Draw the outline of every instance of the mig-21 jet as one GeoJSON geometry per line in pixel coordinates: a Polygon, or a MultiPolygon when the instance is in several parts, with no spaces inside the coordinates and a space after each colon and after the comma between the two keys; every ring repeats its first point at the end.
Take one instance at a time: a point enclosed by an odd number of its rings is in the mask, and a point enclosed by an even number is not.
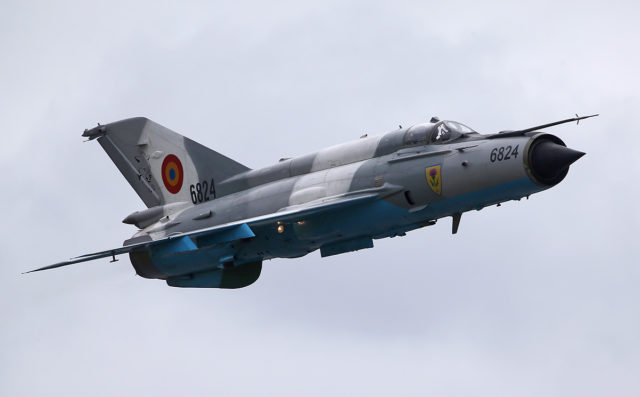
{"type": "Polygon", "coordinates": [[[128,119],[88,129],[82,135],[90,140],[97,140],[147,207],[126,217],[123,221],[140,229],[120,247],[81,256],[35,270],[39,271],[102,258],[128,254],[137,274],[146,278],[166,280],[168,285],[178,287],[237,288],[248,286],[258,279],[264,259],[300,257],[319,249],[322,257],[373,247],[373,239],[401,236],[410,231],[434,224],[439,218],[452,217],[452,233],[457,233],[462,213],[511,200],[518,200],[556,185],[564,179],[571,164],[583,156],[583,152],[568,148],[560,138],[541,130],[552,126],[595,116],[579,117],[520,130],[481,134],[459,122],[432,118],[429,122],[398,129],[378,136],[366,136],[303,156],[285,159],[264,168],[252,169],[143,117],[128,119]]]}

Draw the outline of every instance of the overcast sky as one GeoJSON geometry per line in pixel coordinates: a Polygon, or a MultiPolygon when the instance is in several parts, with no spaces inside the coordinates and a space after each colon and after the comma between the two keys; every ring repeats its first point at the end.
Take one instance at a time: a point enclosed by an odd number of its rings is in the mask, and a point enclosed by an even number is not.
{"type": "Polygon", "coordinates": [[[143,2],[34,2],[3,0],[0,6],[0,106],[3,227],[0,232],[0,396],[138,395],[303,396],[351,395],[480,396],[636,396],[640,394],[640,323],[639,175],[640,7],[634,1],[516,2],[317,2],[143,2]],[[560,185],[526,200],[463,215],[459,235],[451,236],[449,218],[400,238],[377,240],[374,249],[322,259],[317,252],[300,259],[266,261],[261,278],[249,288],[229,291],[168,288],[164,282],[138,278],[125,255],[117,264],[102,260],[29,275],[20,272],[85,253],[117,246],[136,231],[120,220],[144,205],[96,142],[82,143],[82,129],[133,116],[147,117],[254,168],[361,136],[426,121],[432,116],[462,121],[482,133],[529,127],[576,114],[602,113],[599,118],[551,129],[572,148],[587,152],[560,185]]]}

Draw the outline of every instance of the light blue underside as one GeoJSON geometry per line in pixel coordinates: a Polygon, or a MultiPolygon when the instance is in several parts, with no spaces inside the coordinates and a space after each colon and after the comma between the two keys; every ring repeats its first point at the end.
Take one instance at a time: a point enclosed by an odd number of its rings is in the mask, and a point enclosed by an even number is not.
{"type": "Polygon", "coordinates": [[[230,247],[228,243],[241,239],[255,237],[255,235],[251,229],[247,224],[241,224],[233,227],[215,232],[211,234],[199,238],[198,243],[200,247],[207,247],[202,250],[195,244],[191,237],[185,236],[152,248],[151,255],[154,264],[159,270],[168,275],[182,273],[188,271],[197,271],[217,265],[220,259],[224,257],[233,257],[234,251],[230,247]]]}
{"type": "MultiPolygon", "coordinates": [[[[310,228],[292,240],[279,240],[273,227],[264,227],[253,230],[246,224],[197,238],[198,246],[188,237],[181,238],[153,249],[151,254],[155,266],[166,275],[202,271],[207,269],[214,270],[222,257],[233,257],[237,252],[237,248],[232,248],[230,243],[237,240],[254,237],[258,235],[273,235],[277,238],[262,240],[265,244],[255,248],[260,251],[278,251],[281,255],[314,241],[315,246],[329,244],[365,236],[379,238],[391,236],[424,226],[424,222],[483,207],[505,201],[521,198],[544,189],[525,178],[462,195],[431,204],[419,211],[412,212],[382,200],[378,200],[361,205],[336,210],[307,218],[303,228],[310,228]],[[312,236],[334,236],[326,240],[318,239],[312,236]],[[337,233],[342,237],[335,237],[337,233]]],[[[256,260],[262,259],[257,257],[247,259],[256,260]]],[[[219,277],[211,274],[213,278],[219,277]]]]}
{"type": "Polygon", "coordinates": [[[480,209],[486,206],[506,201],[519,199],[540,191],[545,190],[545,188],[535,184],[528,178],[523,178],[518,180],[465,194],[441,201],[428,206],[423,210],[416,213],[421,217],[423,214],[431,216],[435,219],[441,217],[450,215],[459,212],[463,212],[475,209],[480,209]]]}
{"type": "Polygon", "coordinates": [[[321,222],[324,227],[338,229],[344,235],[354,237],[363,235],[363,232],[378,238],[391,236],[414,229],[428,221],[484,207],[509,200],[516,200],[545,189],[535,184],[529,178],[523,178],[518,180],[465,194],[431,204],[419,211],[411,212],[404,208],[399,207],[382,200],[348,211],[339,212],[321,222]]]}

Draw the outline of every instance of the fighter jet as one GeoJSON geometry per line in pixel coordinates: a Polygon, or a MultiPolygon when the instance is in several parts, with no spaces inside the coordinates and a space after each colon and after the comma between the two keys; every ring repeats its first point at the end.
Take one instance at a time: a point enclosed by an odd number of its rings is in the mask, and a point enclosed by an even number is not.
{"type": "Polygon", "coordinates": [[[558,185],[568,173],[569,166],[585,154],[567,147],[559,137],[539,130],[596,115],[572,118],[525,129],[482,134],[459,122],[432,118],[429,122],[398,129],[378,136],[366,136],[303,156],[285,159],[264,168],[252,169],[143,117],[127,119],[85,130],[82,136],[99,143],[148,208],[128,215],[123,221],[140,229],[123,246],[85,255],[31,271],[39,271],[102,258],[128,254],[136,273],[145,278],[160,279],[173,287],[238,288],[250,285],[258,279],[264,259],[300,257],[319,249],[322,257],[371,248],[375,239],[405,235],[409,231],[432,225],[440,218],[452,217],[452,233],[457,233],[462,213],[513,200],[517,200],[558,185]]]}

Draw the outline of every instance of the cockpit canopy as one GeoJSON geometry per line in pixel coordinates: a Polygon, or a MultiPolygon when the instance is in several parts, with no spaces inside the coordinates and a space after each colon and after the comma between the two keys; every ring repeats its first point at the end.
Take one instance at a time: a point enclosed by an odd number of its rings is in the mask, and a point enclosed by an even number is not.
{"type": "Polygon", "coordinates": [[[475,131],[463,124],[455,121],[447,121],[441,121],[434,124],[421,124],[413,126],[407,130],[404,136],[403,141],[404,146],[448,143],[458,139],[469,133],[474,133],[475,131]]]}

